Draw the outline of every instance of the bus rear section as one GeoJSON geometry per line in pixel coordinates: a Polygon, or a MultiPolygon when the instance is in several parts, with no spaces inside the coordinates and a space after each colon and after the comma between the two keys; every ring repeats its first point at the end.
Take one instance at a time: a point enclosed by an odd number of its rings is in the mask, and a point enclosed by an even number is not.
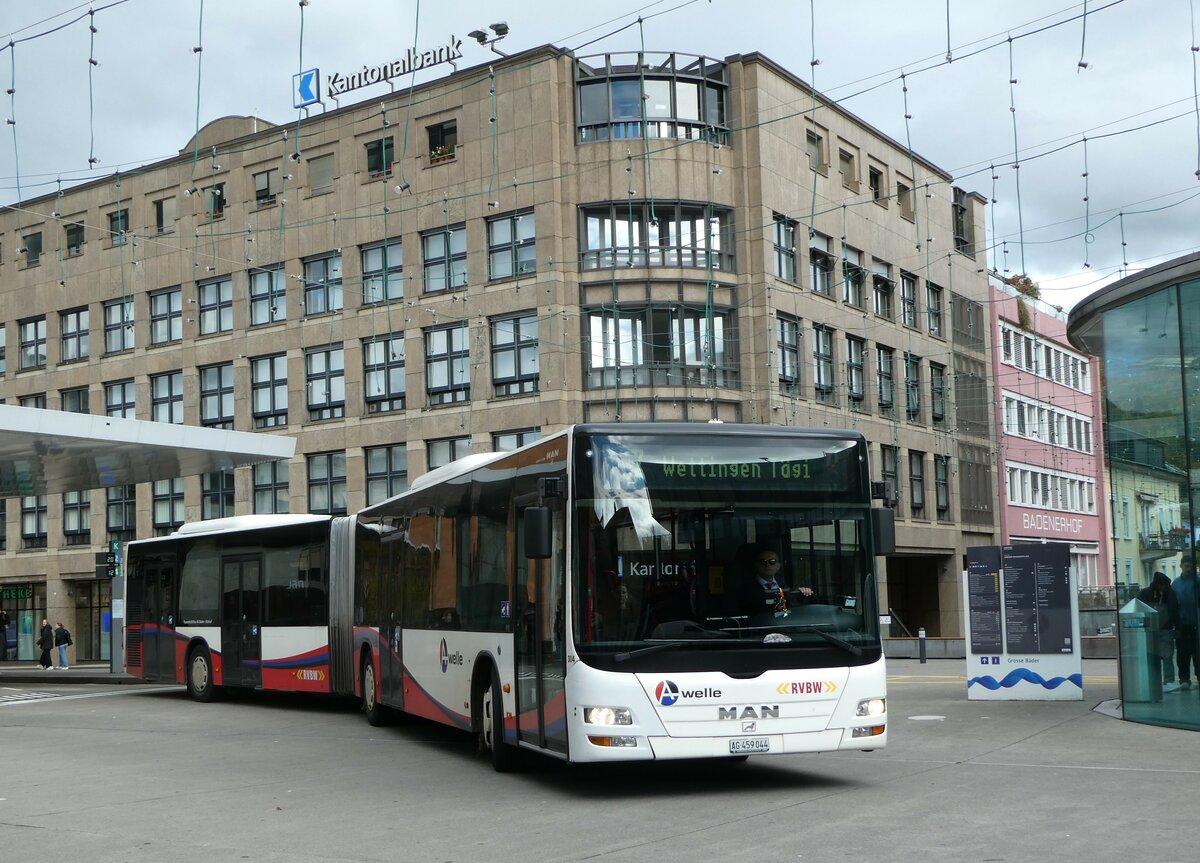
{"type": "Polygon", "coordinates": [[[129,673],[144,680],[183,683],[196,700],[207,701],[225,687],[328,693],[335,691],[330,648],[330,538],[333,519],[326,516],[299,515],[291,516],[244,516],[187,524],[171,535],[129,543],[127,550],[127,603],[126,666],[129,673]]]}

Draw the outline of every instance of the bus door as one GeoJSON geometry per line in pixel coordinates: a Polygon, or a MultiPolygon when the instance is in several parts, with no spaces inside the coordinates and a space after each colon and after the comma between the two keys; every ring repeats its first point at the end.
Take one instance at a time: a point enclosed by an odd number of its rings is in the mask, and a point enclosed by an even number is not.
{"type": "Polygon", "coordinates": [[[173,597],[178,567],[175,552],[163,555],[148,556],[142,560],[142,577],[138,580],[144,592],[141,598],[143,609],[142,652],[145,678],[151,680],[175,680],[175,628],[176,624],[173,597]]]}
{"type": "Polygon", "coordinates": [[[258,556],[243,557],[227,557],[222,560],[222,580],[223,602],[221,630],[223,662],[223,681],[224,685],[261,686],[261,616],[260,612],[261,560],[258,556]]]}
{"type": "Polygon", "coordinates": [[[524,519],[526,508],[537,502],[535,495],[528,499],[518,499],[516,568],[514,638],[517,691],[518,739],[541,748],[565,753],[567,749],[564,684],[565,676],[565,629],[563,529],[562,511],[552,513],[553,544],[554,552],[550,559],[528,559],[524,547],[524,519]]]}
{"type": "Polygon", "coordinates": [[[407,547],[408,523],[406,518],[383,540],[375,583],[380,591],[379,654],[382,701],[387,705],[403,707],[402,599],[403,595],[400,576],[407,547]]]}

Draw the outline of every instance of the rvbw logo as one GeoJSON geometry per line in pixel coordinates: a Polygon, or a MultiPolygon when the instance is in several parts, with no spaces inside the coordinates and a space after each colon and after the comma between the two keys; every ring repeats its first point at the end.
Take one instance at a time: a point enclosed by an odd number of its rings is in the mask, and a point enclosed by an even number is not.
{"type": "Polygon", "coordinates": [[[450,665],[462,666],[464,663],[463,655],[457,651],[450,653],[445,639],[443,638],[440,643],[439,656],[441,672],[445,673],[450,665]]]}

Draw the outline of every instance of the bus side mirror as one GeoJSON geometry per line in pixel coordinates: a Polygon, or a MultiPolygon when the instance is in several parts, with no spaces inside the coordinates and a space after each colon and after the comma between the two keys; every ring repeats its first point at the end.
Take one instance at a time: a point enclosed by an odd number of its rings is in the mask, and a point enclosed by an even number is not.
{"type": "Polygon", "coordinates": [[[895,553],[895,511],[890,508],[871,508],[871,520],[874,539],[874,552],[876,556],[883,556],[895,553]]]}
{"type": "Polygon", "coordinates": [[[539,506],[533,506],[524,510],[524,540],[525,556],[530,559],[549,559],[552,555],[552,537],[551,514],[549,507],[539,506]]]}

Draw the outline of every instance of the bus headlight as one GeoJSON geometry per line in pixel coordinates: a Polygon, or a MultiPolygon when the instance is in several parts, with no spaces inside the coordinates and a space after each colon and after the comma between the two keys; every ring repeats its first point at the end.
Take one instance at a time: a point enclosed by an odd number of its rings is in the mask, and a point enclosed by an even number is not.
{"type": "Polygon", "coordinates": [[[621,725],[633,725],[631,713],[627,708],[619,707],[586,707],[584,711],[584,722],[589,724],[606,726],[621,725]]]}
{"type": "Polygon", "coordinates": [[[856,710],[856,716],[883,716],[886,712],[886,699],[882,698],[871,698],[859,701],[856,710]]]}

